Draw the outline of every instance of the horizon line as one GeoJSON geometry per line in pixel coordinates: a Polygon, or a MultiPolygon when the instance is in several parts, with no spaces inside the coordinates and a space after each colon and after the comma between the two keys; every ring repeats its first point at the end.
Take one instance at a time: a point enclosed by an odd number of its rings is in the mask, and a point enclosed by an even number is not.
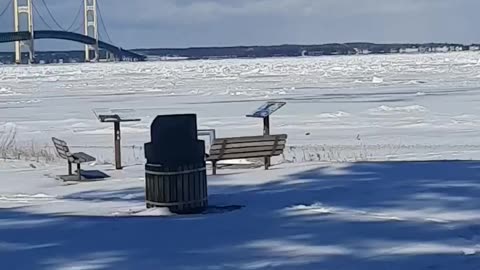
{"type": "MultiPolygon", "coordinates": [[[[403,43],[399,42],[383,43],[368,42],[354,41],[349,42],[338,42],[311,44],[299,44],[292,43],[268,45],[240,45],[218,46],[202,46],[180,47],[156,47],[146,48],[148,47],[127,49],[126,50],[136,51],[143,50],[179,50],[202,49],[212,49],[235,48],[252,48],[271,47],[294,46],[306,46],[304,47],[313,46],[342,45],[366,44],[375,45],[385,45],[389,46],[400,45],[410,45],[414,46],[419,45],[450,45],[473,46],[480,46],[480,42],[478,43],[471,43],[441,42],[407,42],[403,43]]],[[[61,49],[59,50],[38,50],[37,52],[47,53],[58,52],[83,52],[83,49],[67,49],[63,50],[61,49]]],[[[0,51],[0,53],[14,53],[14,50],[10,51],[0,51]]]]}

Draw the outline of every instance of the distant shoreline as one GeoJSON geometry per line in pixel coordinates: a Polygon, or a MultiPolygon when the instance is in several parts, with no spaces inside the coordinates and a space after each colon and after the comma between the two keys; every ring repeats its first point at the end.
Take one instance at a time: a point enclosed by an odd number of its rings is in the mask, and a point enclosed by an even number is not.
{"type": "MultiPolygon", "coordinates": [[[[469,45],[454,43],[427,43],[417,44],[413,43],[381,44],[371,43],[355,42],[353,43],[336,43],[316,45],[289,45],[255,46],[215,47],[170,48],[133,49],[132,51],[145,55],[151,60],[167,60],[171,61],[180,60],[197,60],[206,59],[210,60],[219,59],[233,59],[238,58],[242,59],[284,57],[321,56],[344,55],[394,54],[435,53],[469,51],[480,51],[480,44],[473,44],[469,45]]],[[[82,62],[84,58],[84,51],[78,50],[73,50],[69,51],[38,51],[36,54],[38,59],[46,63],[71,62],[82,62]]],[[[13,62],[13,52],[0,52],[0,62],[8,64],[13,62]]]]}

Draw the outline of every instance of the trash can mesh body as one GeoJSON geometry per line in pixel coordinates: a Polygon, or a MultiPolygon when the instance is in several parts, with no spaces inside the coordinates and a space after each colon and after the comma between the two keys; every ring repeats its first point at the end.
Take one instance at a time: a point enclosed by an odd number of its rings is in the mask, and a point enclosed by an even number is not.
{"type": "Polygon", "coordinates": [[[151,142],[145,144],[145,154],[147,161],[145,168],[146,189],[145,194],[147,207],[165,207],[169,208],[171,212],[182,214],[196,213],[204,211],[208,205],[208,201],[207,180],[205,158],[205,143],[197,138],[196,115],[169,115],[167,116],[160,116],[156,118],[151,127],[151,142]]]}

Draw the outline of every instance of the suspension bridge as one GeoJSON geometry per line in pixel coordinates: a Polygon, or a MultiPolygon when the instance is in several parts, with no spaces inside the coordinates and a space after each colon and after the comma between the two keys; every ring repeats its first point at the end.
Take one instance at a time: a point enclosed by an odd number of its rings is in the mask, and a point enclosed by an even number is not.
{"type": "Polygon", "coordinates": [[[100,49],[107,51],[110,59],[120,61],[143,61],[147,58],[145,56],[122,48],[114,45],[110,37],[109,33],[102,15],[99,0],[77,0],[79,3],[79,7],[71,23],[65,28],[54,15],[46,1],[47,0],[9,0],[6,6],[0,8],[0,20],[8,14],[8,10],[13,10],[14,24],[13,31],[9,32],[0,32],[0,43],[15,42],[15,62],[18,64],[22,63],[22,52],[27,49],[29,63],[35,63],[35,40],[44,39],[49,39],[66,40],[85,44],[85,62],[91,62],[98,61],[100,56],[100,49]],[[33,23],[39,20],[47,30],[37,30],[33,23]],[[107,41],[101,41],[102,37],[99,30],[99,23],[103,29],[107,41]],[[50,24],[42,12],[39,5],[41,5],[50,19],[50,24]],[[50,26],[53,21],[54,27],[50,26]]]}

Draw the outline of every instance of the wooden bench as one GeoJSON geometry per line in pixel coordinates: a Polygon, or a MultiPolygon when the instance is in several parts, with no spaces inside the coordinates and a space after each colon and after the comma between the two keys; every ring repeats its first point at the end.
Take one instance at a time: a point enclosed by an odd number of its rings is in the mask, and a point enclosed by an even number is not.
{"type": "Polygon", "coordinates": [[[71,153],[68,146],[66,142],[62,140],[56,138],[52,138],[52,140],[56,149],[58,156],[62,158],[67,160],[68,164],[68,174],[69,176],[73,175],[72,172],[72,164],[77,164],[77,170],[78,180],[82,180],[81,171],[81,165],[82,163],[91,162],[96,160],[95,158],[87,154],[82,152],[76,153],[71,153]]]}
{"type": "MultiPolygon", "coordinates": [[[[207,160],[212,162],[212,172],[215,176],[217,169],[217,162],[223,160],[243,159],[250,158],[268,158],[281,155],[285,148],[287,136],[286,134],[282,134],[278,135],[273,135],[227,138],[220,138],[213,140],[207,160]]],[[[265,164],[265,169],[269,168],[268,161],[265,164]]]]}

